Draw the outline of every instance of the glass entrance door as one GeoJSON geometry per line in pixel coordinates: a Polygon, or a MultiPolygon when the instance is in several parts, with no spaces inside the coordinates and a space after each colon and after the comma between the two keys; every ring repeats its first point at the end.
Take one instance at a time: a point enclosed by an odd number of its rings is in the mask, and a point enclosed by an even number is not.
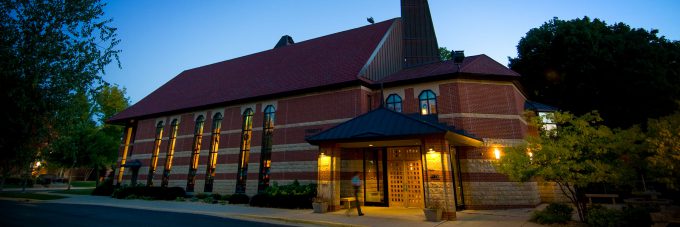
{"type": "Polygon", "coordinates": [[[387,196],[386,192],[387,190],[387,186],[385,181],[386,175],[386,167],[384,163],[386,163],[385,148],[373,148],[364,150],[364,171],[365,201],[366,205],[379,206],[386,206],[387,204],[385,199],[387,196]]]}

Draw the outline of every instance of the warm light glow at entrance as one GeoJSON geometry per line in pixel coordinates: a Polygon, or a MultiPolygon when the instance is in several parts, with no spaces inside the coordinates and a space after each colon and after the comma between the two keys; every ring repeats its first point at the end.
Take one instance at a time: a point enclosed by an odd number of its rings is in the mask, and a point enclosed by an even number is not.
{"type": "Polygon", "coordinates": [[[323,153],[322,153],[319,155],[318,164],[320,167],[325,167],[330,165],[330,156],[328,156],[323,153]]]}
{"type": "Polygon", "coordinates": [[[430,148],[426,155],[427,165],[428,170],[432,170],[441,171],[442,169],[441,157],[441,153],[435,151],[431,148],[430,148]]]}
{"type": "Polygon", "coordinates": [[[494,155],[496,159],[500,159],[501,155],[501,152],[499,148],[494,148],[494,155]]]}

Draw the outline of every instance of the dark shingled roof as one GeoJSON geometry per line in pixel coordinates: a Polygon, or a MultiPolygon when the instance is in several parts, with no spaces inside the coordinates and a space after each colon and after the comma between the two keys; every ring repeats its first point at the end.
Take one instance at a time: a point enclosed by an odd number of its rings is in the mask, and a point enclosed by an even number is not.
{"type": "Polygon", "coordinates": [[[374,24],[321,37],[221,62],[184,71],[135,104],[109,119],[108,123],[121,123],[128,119],[157,115],[234,102],[238,102],[261,97],[266,97],[328,86],[358,82],[372,84],[386,83],[461,73],[480,75],[506,76],[512,78],[520,75],[485,55],[467,56],[459,67],[451,61],[439,62],[403,70],[393,74],[380,81],[372,81],[359,76],[360,71],[369,61],[371,55],[396,19],[393,19],[374,24]]]}
{"type": "Polygon", "coordinates": [[[318,144],[319,142],[332,141],[371,140],[433,134],[443,134],[449,132],[454,133],[477,140],[480,140],[462,130],[458,130],[450,126],[437,122],[437,115],[422,116],[418,115],[408,115],[390,110],[385,108],[379,108],[354,118],[318,134],[311,136],[306,139],[310,144],[318,144]]]}
{"type": "Polygon", "coordinates": [[[309,40],[197,68],[186,70],[132,106],[108,120],[111,122],[148,115],[168,112],[250,98],[353,81],[358,81],[359,72],[367,62],[373,51],[396,19],[392,19],[378,23],[309,40]]]}
{"type": "Polygon", "coordinates": [[[384,83],[421,78],[458,73],[462,73],[482,75],[491,75],[502,76],[519,77],[519,74],[511,70],[487,56],[487,55],[482,54],[473,56],[466,57],[460,65],[460,70],[458,67],[452,60],[445,61],[407,69],[401,71],[391,75],[382,80],[384,83]]]}

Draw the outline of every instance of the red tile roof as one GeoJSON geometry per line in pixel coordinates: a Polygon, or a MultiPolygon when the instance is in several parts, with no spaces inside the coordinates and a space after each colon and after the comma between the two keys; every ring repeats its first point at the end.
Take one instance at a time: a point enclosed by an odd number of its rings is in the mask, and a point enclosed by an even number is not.
{"type": "Polygon", "coordinates": [[[112,122],[148,115],[157,114],[197,107],[298,90],[353,81],[357,81],[360,70],[367,62],[372,53],[395,19],[378,23],[325,36],[266,51],[184,71],[174,78],[135,104],[111,118],[107,121],[112,122]]]}
{"type": "Polygon", "coordinates": [[[386,83],[413,79],[457,73],[457,72],[462,73],[482,75],[507,76],[519,77],[520,75],[485,55],[482,54],[473,56],[466,57],[460,65],[460,70],[458,70],[458,66],[454,64],[452,60],[430,64],[422,66],[406,69],[391,75],[382,80],[382,82],[386,83]]]}

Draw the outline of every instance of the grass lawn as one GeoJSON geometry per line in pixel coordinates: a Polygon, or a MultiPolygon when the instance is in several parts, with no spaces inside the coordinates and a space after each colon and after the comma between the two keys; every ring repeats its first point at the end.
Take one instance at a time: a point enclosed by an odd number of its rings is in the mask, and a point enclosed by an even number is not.
{"type": "Polygon", "coordinates": [[[52,191],[55,193],[66,194],[83,195],[91,195],[91,194],[94,189],[72,189],[70,190],[66,190],[52,191]]]}
{"type": "Polygon", "coordinates": [[[16,192],[0,192],[0,197],[13,198],[22,198],[40,200],[52,200],[66,198],[65,196],[55,195],[45,194],[41,194],[26,192],[28,193],[16,192]]]}
{"type": "Polygon", "coordinates": [[[96,187],[96,181],[74,181],[71,183],[72,187],[96,187]]]}

